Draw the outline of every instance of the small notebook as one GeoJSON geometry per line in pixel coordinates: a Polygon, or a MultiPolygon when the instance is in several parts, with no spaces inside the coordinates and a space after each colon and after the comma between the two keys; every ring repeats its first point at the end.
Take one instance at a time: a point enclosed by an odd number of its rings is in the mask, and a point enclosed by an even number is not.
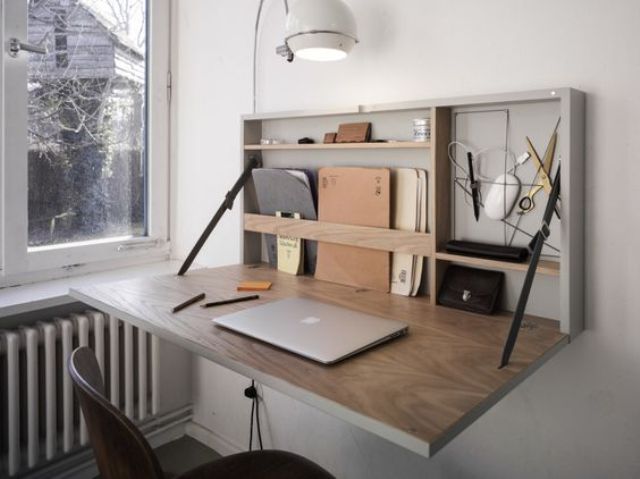
{"type": "MultiPolygon", "coordinates": [[[[304,256],[303,241],[302,239],[284,235],[277,235],[277,266],[278,270],[295,275],[303,274],[304,270],[304,264],[303,260],[304,256]]],[[[283,217],[301,219],[300,213],[292,213],[276,211],[276,217],[283,217]]]]}
{"type": "MultiPolygon", "coordinates": [[[[390,169],[360,168],[323,168],[319,170],[318,180],[319,186],[318,197],[319,220],[333,223],[390,228],[390,169]]],[[[389,292],[390,270],[390,256],[388,252],[349,246],[320,242],[315,277],[322,280],[385,292],[389,292]]]]}

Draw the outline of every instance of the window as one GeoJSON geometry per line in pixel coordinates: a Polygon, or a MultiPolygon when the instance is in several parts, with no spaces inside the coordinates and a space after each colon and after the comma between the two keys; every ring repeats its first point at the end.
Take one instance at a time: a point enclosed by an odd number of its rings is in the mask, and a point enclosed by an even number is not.
{"type": "Polygon", "coordinates": [[[29,142],[28,147],[28,246],[35,247],[121,236],[142,236],[146,234],[145,204],[146,126],[145,116],[146,84],[146,0],[81,0],[77,2],[66,0],[43,0],[29,5],[28,22],[28,39],[31,44],[46,44],[46,38],[53,36],[53,55],[29,55],[27,69],[29,142]]]}
{"type": "Polygon", "coordinates": [[[14,55],[4,54],[3,103],[2,264],[4,279],[41,271],[98,268],[100,263],[113,267],[146,257],[166,255],[168,187],[168,96],[165,90],[169,61],[169,0],[29,0],[25,2],[7,2],[3,13],[5,44],[14,38],[33,46],[46,48],[46,54],[21,51],[14,55]]]}

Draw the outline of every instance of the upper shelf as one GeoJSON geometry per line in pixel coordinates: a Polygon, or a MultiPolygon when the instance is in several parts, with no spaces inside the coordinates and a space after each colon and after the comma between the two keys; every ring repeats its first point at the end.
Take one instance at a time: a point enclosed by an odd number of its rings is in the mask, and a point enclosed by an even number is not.
{"type": "Polygon", "coordinates": [[[397,141],[399,142],[375,143],[371,142],[367,143],[341,143],[325,144],[321,143],[311,144],[285,144],[267,145],[253,144],[244,146],[245,151],[289,150],[333,150],[356,149],[429,149],[431,145],[429,142],[397,141]]]}

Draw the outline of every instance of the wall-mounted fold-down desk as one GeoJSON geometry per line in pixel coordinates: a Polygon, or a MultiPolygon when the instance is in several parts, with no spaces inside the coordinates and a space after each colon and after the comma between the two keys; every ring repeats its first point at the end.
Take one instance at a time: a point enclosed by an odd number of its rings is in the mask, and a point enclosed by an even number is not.
{"type": "MultiPolygon", "coordinates": [[[[428,169],[429,227],[426,234],[260,216],[250,187],[246,189],[239,208],[243,214],[243,265],[190,271],[184,278],[171,275],[72,289],[72,297],[283,393],[428,458],[436,452],[582,331],[583,303],[583,203],[584,94],[570,89],[553,90],[385,105],[369,105],[340,111],[250,115],[243,119],[243,164],[258,151],[267,167],[313,167],[342,164],[408,166],[428,169]],[[446,148],[451,140],[491,137],[505,110],[514,151],[520,151],[525,135],[544,145],[560,115],[558,155],[562,157],[562,222],[552,224],[553,254],[540,263],[528,311],[545,317],[527,316],[508,368],[497,369],[511,320],[510,312],[488,317],[449,309],[437,304],[437,292],[447,265],[456,263],[501,270],[508,274],[504,308],[510,310],[522,282],[525,265],[447,254],[443,249],[445,243],[462,231],[491,235],[490,223],[465,224],[472,216],[455,210],[465,206],[453,187],[453,175],[446,148]],[[212,318],[282,298],[307,297],[409,323],[409,334],[332,366],[321,365],[213,325],[212,318]],[[286,234],[308,239],[425,256],[428,272],[424,296],[411,298],[370,291],[280,273],[263,263],[262,234],[286,234]],[[372,121],[375,135],[405,141],[380,147],[375,145],[290,146],[301,136],[322,137],[323,133],[347,121],[372,121]],[[270,280],[274,288],[261,294],[261,300],[205,309],[194,306],[172,315],[171,307],[203,291],[209,300],[237,296],[236,285],[240,280],[270,280]],[[407,142],[412,118],[431,116],[432,142],[418,145],[407,142]],[[289,145],[260,146],[262,136],[283,138],[289,145]]],[[[521,223],[540,224],[535,213],[521,223]]]]}
{"type": "Polygon", "coordinates": [[[530,326],[522,331],[510,366],[501,370],[497,369],[510,321],[508,316],[487,317],[455,311],[430,304],[428,298],[412,299],[370,291],[358,292],[353,288],[280,273],[264,265],[255,268],[244,265],[191,271],[185,278],[169,275],[74,289],[70,295],[81,301],[263,384],[427,457],[437,451],[543,363],[569,340],[550,320],[531,318],[530,326]],[[409,324],[411,334],[333,366],[324,366],[214,326],[211,318],[278,299],[297,296],[308,297],[387,317],[401,319],[409,324]],[[261,300],[209,309],[191,307],[176,314],[171,314],[171,307],[204,290],[210,299],[234,297],[237,282],[245,279],[268,280],[274,282],[273,290],[261,293],[261,300]]]}

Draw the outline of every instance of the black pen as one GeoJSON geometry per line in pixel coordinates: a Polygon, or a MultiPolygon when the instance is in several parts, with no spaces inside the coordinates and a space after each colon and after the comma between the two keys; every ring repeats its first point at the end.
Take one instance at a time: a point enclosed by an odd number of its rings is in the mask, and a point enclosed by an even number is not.
{"type": "Polygon", "coordinates": [[[200,305],[202,308],[206,308],[230,304],[247,301],[258,299],[261,297],[257,295],[252,295],[223,300],[208,303],[200,305]]]}
{"type": "Polygon", "coordinates": [[[205,293],[201,293],[196,296],[174,307],[172,311],[174,313],[176,313],[197,302],[200,301],[205,298],[205,293]]]}
{"type": "Polygon", "coordinates": [[[479,197],[479,187],[478,183],[475,178],[473,167],[473,157],[471,152],[467,152],[468,163],[469,171],[468,173],[469,177],[473,203],[474,214],[476,221],[478,221],[480,212],[479,197]]]}

